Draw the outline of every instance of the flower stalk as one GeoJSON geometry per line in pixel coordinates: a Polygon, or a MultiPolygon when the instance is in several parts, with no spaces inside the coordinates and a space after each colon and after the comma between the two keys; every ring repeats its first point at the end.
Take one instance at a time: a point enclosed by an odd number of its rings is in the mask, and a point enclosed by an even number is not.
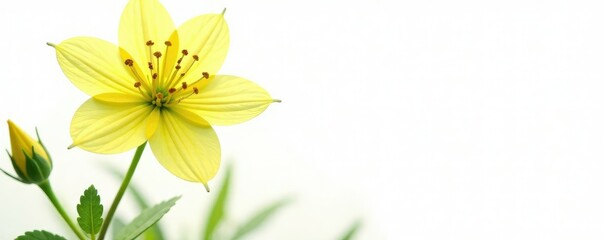
{"type": "Polygon", "coordinates": [[[49,181],[47,180],[38,185],[46,195],[58,212],[64,220],[69,226],[73,232],[77,235],[78,239],[83,240],[87,239],[86,237],[79,229],[74,223],[64,209],[56,197],[52,188],[49,181]]]}
{"type": "Polygon", "coordinates": [[[133,158],[129,168],[115,197],[110,208],[109,209],[106,217],[99,234],[98,239],[103,240],[106,234],[112,219],[119,204],[129,184],[139,162],[146,145],[146,142],[145,142],[139,146],[136,151],[133,158]]]}

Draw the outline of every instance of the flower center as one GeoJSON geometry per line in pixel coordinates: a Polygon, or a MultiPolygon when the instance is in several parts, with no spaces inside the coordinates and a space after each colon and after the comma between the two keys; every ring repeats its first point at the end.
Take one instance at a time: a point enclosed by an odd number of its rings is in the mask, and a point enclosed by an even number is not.
{"type": "Polygon", "coordinates": [[[198,88],[196,87],[197,83],[204,79],[208,79],[210,74],[203,72],[201,76],[190,84],[182,80],[192,67],[199,62],[199,57],[196,55],[189,56],[189,52],[185,49],[182,50],[179,58],[173,63],[169,62],[167,58],[169,51],[173,51],[171,41],[164,41],[165,47],[158,50],[160,47],[156,46],[152,40],[148,40],[145,44],[148,49],[148,56],[149,62],[146,63],[147,68],[143,70],[139,68],[132,59],[126,59],[124,63],[134,75],[135,79],[134,87],[138,89],[139,93],[153,105],[160,107],[166,107],[177,103],[199,92],[198,88]],[[186,58],[191,58],[190,63],[185,66],[181,65],[186,58]],[[166,64],[173,64],[174,66],[170,68],[166,68],[166,64]]]}

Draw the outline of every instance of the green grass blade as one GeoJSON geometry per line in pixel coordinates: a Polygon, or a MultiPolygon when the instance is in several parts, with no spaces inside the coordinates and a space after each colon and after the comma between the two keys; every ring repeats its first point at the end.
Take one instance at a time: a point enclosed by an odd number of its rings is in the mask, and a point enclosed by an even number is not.
{"type": "Polygon", "coordinates": [[[228,166],[223,182],[222,187],[219,191],[218,195],[208,216],[203,239],[206,240],[212,240],[215,232],[224,215],[227,199],[228,198],[231,179],[232,168],[228,166]]]}
{"type": "Polygon", "coordinates": [[[361,222],[360,221],[356,221],[339,239],[342,240],[352,240],[358,231],[361,226],[361,222]]]}
{"type": "Polygon", "coordinates": [[[279,201],[278,201],[271,204],[259,211],[245,223],[239,227],[231,239],[236,240],[240,239],[245,236],[262,226],[265,222],[284,206],[292,202],[288,199],[284,199],[279,201]]]}
{"type": "Polygon", "coordinates": [[[166,201],[160,203],[152,207],[145,210],[137,217],[130,223],[123,228],[117,235],[115,239],[118,240],[129,240],[133,239],[137,237],[162,218],[164,214],[166,214],[180,197],[181,196],[177,196],[166,201]]]}
{"type": "MultiPolygon", "coordinates": [[[[143,195],[139,189],[135,184],[131,183],[129,186],[129,192],[134,199],[136,204],[139,208],[140,211],[149,208],[150,204],[147,202],[147,198],[143,195]]],[[[160,223],[156,223],[144,232],[142,239],[147,240],[163,240],[165,239],[164,235],[163,230],[160,223]]],[[[106,166],[107,171],[108,171],[119,180],[121,180],[126,176],[122,172],[110,166],[106,166]]]]}
{"type": "Polygon", "coordinates": [[[126,225],[125,221],[122,218],[115,216],[112,222],[111,230],[112,234],[112,239],[116,239],[116,238],[118,234],[126,225]]]}

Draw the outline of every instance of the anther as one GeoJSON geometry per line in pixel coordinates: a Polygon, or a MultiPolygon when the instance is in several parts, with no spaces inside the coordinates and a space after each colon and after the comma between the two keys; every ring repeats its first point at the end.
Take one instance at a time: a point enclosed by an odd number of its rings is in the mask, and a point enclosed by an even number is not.
{"type": "Polygon", "coordinates": [[[166,41],[163,43],[167,46],[172,46],[172,43],[170,41],[166,41]]]}
{"type": "Polygon", "coordinates": [[[195,61],[198,61],[199,59],[198,55],[194,55],[192,56],[195,61]]]}
{"type": "Polygon", "coordinates": [[[156,98],[160,100],[163,99],[163,94],[161,93],[157,93],[156,96],[156,98]]]}
{"type": "Polygon", "coordinates": [[[202,74],[204,78],[208,79],[209,77],[209,76],[208,72],[203,72],[202,74]]]}
{"type": "Polygon", "coordinates": [[[188,56],[188,51],[185,49],[183,49],[182,52],[182,54],[186,56],[187,54],[188,56]]]}
{"type": "Polygon", "coordinates": [[[134,85],[135,88],[139,88],[141,86],[141,82],[136,82],[134,85]]]}
{"type": "Polygon", "coordinates": [[[153,66],[152,62],[148,62],[148,68],[151,70],[153,70],[153,66]]]}
{"type": "Polygon", "coordinates": [[[154,56],[158,58],[160,58],[162,56],[161,52],[157,51],[153,53],[154,56]]]}
{"type": "Polygon", "coordinates": [[[175,68],[176,69],[178,70],[182,68],[181,67],[180,65],[176,65],[175,68]]]}
{"type": "Polygon", "coordinates": [[[154,73],[152,76],[153,79],[157,79],[158,75],[157,73],[154,73]]]}
{"type": "Polygon", "coordinates": [[[175,88],[171,88],[167,91],[171,94],[173,93],[177,90],[175,88]]]}
{"type": "Polygon", "coordinates": [[[124,63],[125,63],[125,65],[129,66],[133,66],[133,60],[129,59],[126,59],[124,63]]]}
{"type": "Polygon", "coordinates": [[[154,44],[154,42],[150,40],[149,39],[146,43],[147,46],[153,46],[154,44]]]}
{"type": "Polygon", "coordinates": [[[193,90],[194,94],[198,94],[199,92],[198,88],[197,87],[193,87],[193,90]]]}
{"type": "Polygon", "coordinates": [[[186,89],[188,86],[186,82],[182,82],[182,89],[186,89]]]}

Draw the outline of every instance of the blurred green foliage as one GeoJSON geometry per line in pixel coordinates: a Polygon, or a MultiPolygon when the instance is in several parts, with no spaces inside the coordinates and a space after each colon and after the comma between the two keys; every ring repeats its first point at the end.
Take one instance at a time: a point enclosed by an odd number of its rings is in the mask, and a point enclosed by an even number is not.
{"type": "MultiPolygon", "coordinates": [[[[289,198],[285,198],[278,200],[266,205],[258,210],[241,224],[235,227],[222,225],[228,213],[228,204],[232,181],[232,167],[227,167],[221,186],[207,216],[203,230],[198,237],[192,239],[209,240],[239,240],[243,239],[262,227],[283,208],[293,201],[289,198]]],[[[149,228],[141,235],[136,239],[143,240],[162,240],[166,239],[163,228],[159,222],[149,228]]],[[[135,201],[137,206],[142,210],[149,208],[149,204],[144,196],[138,189],[135,184],[130,184],[129,188],[129,192],[135,201]]],[[[358,220],[350,226],[338,239],[343,240],[353,240],[361,225],[358,220]]],[[[114,238],[119,231],[124,227],[124,219],[117,217],[114,220],[113,230],[114,238]]],[[[115,169],[109,168],[110,172],[119,179],[123,179],[124,175],[115,169]]]]}

